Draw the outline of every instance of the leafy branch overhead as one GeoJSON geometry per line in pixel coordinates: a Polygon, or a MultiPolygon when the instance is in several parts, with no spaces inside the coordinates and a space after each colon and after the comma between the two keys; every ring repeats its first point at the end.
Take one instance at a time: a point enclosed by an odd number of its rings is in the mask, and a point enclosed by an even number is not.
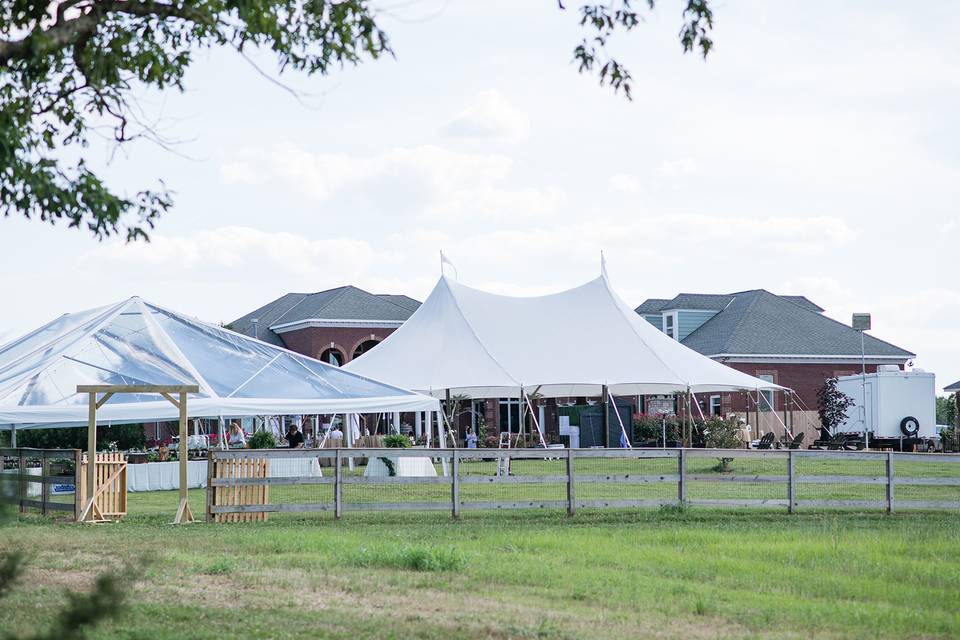
{"type": "Polygon", "coordinates": [[[359,62],[364,57],[376,58],[390,51],[386,36],[378,27],[366,0],[256,0],[175,0],[171,2],[104,0],[0,0],[0,168],[0,214],[18,213],[53,223],[62,220],[75,227],[85,227],[100,239],[125,230],[128,239],[144,238],[160,214],[172,206],[171,194],[160,181],[157,187],[129,195],[116,194],[92,171],[82,157],[91,135],[105,135],[120,145],[140,137],[164,143],[135,101],[134,90],[140,86],[183,89],[183,77],[197,50],[224,45],[243,53],[249,46],[274,52],[280,70],[291,69],[324,74],[332,69],[359,62]]]}
{"type": "MultiPolygon", "coordinates": [[[[17,214],[51,223],[66,222],[69,226],[88,229],[98,240],[123,232],[128,240],[145,239],[159,217],[173,205],[172,193],[159,178],[154,187],[122,194],[109,187],[84,158],[91,136],[99,136],[120,146],[135,139],[147,139],[166,147],[170,145],[135,99],[142,88],[183,90],[184,76],[198,50],[228,46],[245,57],[250,49],[273,52],[280,72],[291,69],[310,74],[326,74],[333,70],[393,53],[369,0],[0,0],[0,216],[17,214]]],[[[616,31],[631,31],[642,21],[630,0],[611,0],[609,4],[587,4],[580,8],[580,25],[590,33],[573,52],[581,72],[598,72],[602,84],[631,96],[631,76],[623,64],[606,54],[606,46],[616,31]]],[[[713,17],[706,0],[687,0],[680,36],[684,49],[709,53],[713,17]]],[[[645,0],[651,10],[656,0],[645,0]]]]}
{"type": "MultiPolygon", "coordinates": [[[[632,99],[632,77],[628,69],[618,60],[607,53],[607,45],[617,31],[630,32],[642,23],[642,17],[635,8],[636,0],[612,0],[607,3],[584,4],[580,8],[580,26],[590,32],[574,50],[574,61],[578,63],[580,73],[597,71],[601,86],[610,86],[616,93],[622,90],[627,99],[632,99]]],[[[683,24],[679,35],[684,52],[699,50],[705,59],[714,45],[710,36],[713,26],[713,14],[708,0],[687,0],[683,13],[683,24]]],[[[654,10],[657,0],[641,0],[648,10],[654,10]]],[[[562,0],[557,0],[561,9],[566,8],[562,0]]]]}

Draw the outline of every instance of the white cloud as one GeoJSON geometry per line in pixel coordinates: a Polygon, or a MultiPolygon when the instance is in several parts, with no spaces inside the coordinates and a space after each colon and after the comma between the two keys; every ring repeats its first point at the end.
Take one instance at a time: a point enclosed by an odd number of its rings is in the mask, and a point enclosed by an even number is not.
{"type": "Polygon", "coordinates": [[[689,157],[679,158],[679,159],[663,161],[658,165],[658,175],[663,178],[668,179],[675,179],[696,173],[697,167],[695,160],[689,157]]]}
{"type": "Polygon", "coordinates": [[[629,195],[635,195],[643,192],[643,184],[638,176],[629,174],[618,173],[611,176],[608,181],[611,188],[621,193],[629,195]]]}
{"type": "Polygon", "coordinates": [[[262,184],[264,180],[264,176],[256,171],[250,164],[242,161],[231,161],[221,165],[219,171],[221,181],[226,184],[242,184],[257,185],[262,184]]]}
{"type": "Polygon", "coordinates": [[[441,127],[441,134],[449,137],[462,138],[498,139],[509,141],[518,141],[526,139],[529,134],[530,124],[527,114],[511,105],[497,90],[492,89],[481,92],[475,96],[470,104],[454,118],[441,127]]]}
{"type": "Polygon", "coordinates": [[[563,193],[557,186],[510,188],[507,184],[514,163],[512,159],[501,154],[463,153],[432,145],[391,149],[375,155],[359,155],[314,153],[288,142],[263,153],[253,153],[243,161],[245,170],[229,169],[228,174],[270,176],[320,201],[341,198],[351,203],[350,209],[356,212],[358,201],[377,210],[401,211],[434,216],[465,218],[476,216],[492,220],[510,220],[544,216],[554,211],[564,199],[563,193]]]}

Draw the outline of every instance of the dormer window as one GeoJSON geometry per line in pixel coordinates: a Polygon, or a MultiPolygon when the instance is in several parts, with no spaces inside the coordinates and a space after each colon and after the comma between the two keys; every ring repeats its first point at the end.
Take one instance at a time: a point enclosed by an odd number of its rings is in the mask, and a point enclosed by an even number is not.
{"type": "Polygon", "coordinates": [[[676,338],[674,322],[674,315],[671,313],[664,316],[664,331],[668,336],[672,338],[676,338]]]}

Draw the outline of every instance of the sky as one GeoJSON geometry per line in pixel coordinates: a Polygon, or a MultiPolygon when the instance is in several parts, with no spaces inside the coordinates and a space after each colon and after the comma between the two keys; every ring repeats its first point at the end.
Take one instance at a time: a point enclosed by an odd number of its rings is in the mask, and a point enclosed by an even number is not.
{"type": "MultiPolygon", "coordinates": [[[[938,388],[960,379],[960,256],[960,39],[960,6],[953,2],[821,1],[715,3],[715,49],[707,59],[681,53],[681,2],[662,0],[635,32],[617,38],[612,49],[634,74],[633,102],[599,86],[595,77],[578,75],[571,54],[580,37],[575,11],[559,11],[554,0],[384,0],[377,3],[396,55],[317,78],[285,73],[281,78],[299,97],[264,78],[249,62],[227,51],[200,51],[186,79],[185,93],[138,91],[138,101],[167,137],[179,140],[174,153],[144,141],[117,151],[95,142],[89,157],[116,189],[128,193],[163,182],[176,192],[174,208],[160,220],[149,244],[94,240],[84,232],[16,218],[0,220],[0,289],[9,305],[0,320],[1,343],[61,314],[137,296],[209,321],[226,323],[290,291],[309,292],[350,284],[378,293],[402,293],[423,300],[440,275],[439,251],[444,250],[465,284],[507,294],[534,295],[569,288],[598,276],[603,250],[614,289],[630,304],[683,292],[726,293],[755,288],[806,296],[846,323],[853,311],[873,313],[873,335],[917,353],[915,365],[937,373],[938,388]]],[[[270,56],[254,54],[258,67],[276,76],[270,56]]],[[[608,349],[599,333],[590,348],[608,349]]]]}

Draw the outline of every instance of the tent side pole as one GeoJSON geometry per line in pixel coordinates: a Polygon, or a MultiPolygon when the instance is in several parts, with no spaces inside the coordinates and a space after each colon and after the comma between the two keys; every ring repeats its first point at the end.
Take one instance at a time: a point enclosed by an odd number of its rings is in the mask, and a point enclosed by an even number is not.
{"type": "Polygon", "coordinates": [[[11,448],[17,448],[17,435],[16,424],[11,424],[11,448]]]}
{"type": "Polygon", "coordinates": [[[604,447],[609,448],[610,446],[609,429],[610,422],[609,407],[609,393],[608,386],[604,384],[601,390],[601,401],[603,405],[603,414],[604,437],[603,436],[604,447]]]}

